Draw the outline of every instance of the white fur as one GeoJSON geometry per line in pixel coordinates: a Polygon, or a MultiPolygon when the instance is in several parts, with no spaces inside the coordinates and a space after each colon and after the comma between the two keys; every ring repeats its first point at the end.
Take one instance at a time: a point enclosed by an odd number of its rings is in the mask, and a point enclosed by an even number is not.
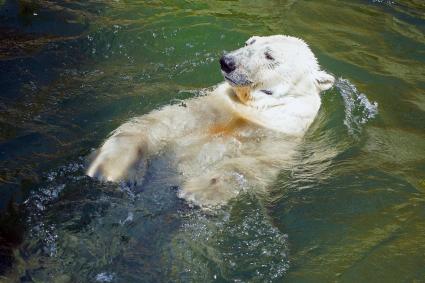
{"type": "Polygon", "coordinates": [[[176,168],[181,172],[183,184],[179,195],[196,204],[206,207],[224,204],[242,191],[254,188],[261,191],[275,178],[280,169],[290,162],[292,153],[306,131],[314,119],[320,107],[320,92],[333,86],[334,78],[320,69],[315,57],[305,42],[293,37],[277,35],[267,37],[253,37],[248,40],[246,46],[230,53],[236,61],[236,69],[230,74],[223,73],[234,80],[220,84],[208,95],[187,100],[184,106],[172,105],[131,120],[115,130],[98,151],[86,174],[90,176],[109,181],[120,181],[141,182],[145,168],[150,157],[163,150],[173,151],[176,168]],[[239,79],[250,82],[241,86],[234,82],[239,79]]]}

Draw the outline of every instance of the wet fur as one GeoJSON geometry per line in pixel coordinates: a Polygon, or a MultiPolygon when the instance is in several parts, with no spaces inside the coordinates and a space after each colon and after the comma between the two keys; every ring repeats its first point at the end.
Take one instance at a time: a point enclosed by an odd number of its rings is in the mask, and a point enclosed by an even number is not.
{"type": "Polygon", "coordinates": [[[320,106],[319,92],[333,85],[333,77],[320,70],[315,58],[305,43],[297,38],[282,36],[253,37],[244,48],[235,51],[240,67],[234,72],[242,72],[238,75],[249,77],[253,84],[240,86],[225,82],[220,84],[208,95],[187,100],[184,107],[176,105],[167,106],[143,116],[135,118],[116,129],[97,152],[87,171],[88,175],[106,181],[127,181],[133,183],[141,183],[149,159],[160,152],[165,151],[173,153],[175,164],[182,176],[182,184],[179,196],[193,203],[205,208],[224,204],[242,191],[251,190],[262,192],[282,168],[291,163],[292,156],[303,135],[316,116],[320,106]],[[267,67],[270,59],[243,57],[246,53],[264,57],[264,49],[272,53],[276,61],[273,70],[267,67]],[[293,44],[297,56],[279,53],[290,52],[293,44]],[[256,65],[262,72],[263,76],[252,71],[256,65]],[[287,62],[294,57],[301,62],[287,62]],[[305,52],[304,58],[299,52],[305,52]]]}

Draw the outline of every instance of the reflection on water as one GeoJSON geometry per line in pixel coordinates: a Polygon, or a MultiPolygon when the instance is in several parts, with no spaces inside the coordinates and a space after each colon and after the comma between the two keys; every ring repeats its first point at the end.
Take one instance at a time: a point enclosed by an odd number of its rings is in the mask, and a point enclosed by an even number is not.
{"type": "Polygon", "coordinates": [[[116,1],[32,1],[2,0],[0,4],[0,179],[1,186],[0,247],[0,278],[7,282],[153,282],[176,281],[263,282],[300,281],[323,282],[335,281],[354,282],[420,282],[424,278],[425,144],[424,86],[425,4],[417,0],[397,1],[220,1],[216,2],[154,1],[147,3],[116,1]],[[250,35],[284,33],[304,38],[318,56],[323,67],[341,78],[333,89],[323,95],[321,112],[297,152],[294,165],[283,169],[267,195],[243,194],[218,211],[206,213],[190,207],[178,197],[178,177],[165,155],[152,160],[146,182],[138,188],[129,188],[124,185],[99,183],[84,176],[85,158],[115,128],[128,119],[169,103],[202,94],[204,88],[222,81],[216,59],[225,51],[241,45],[250,35]]]}

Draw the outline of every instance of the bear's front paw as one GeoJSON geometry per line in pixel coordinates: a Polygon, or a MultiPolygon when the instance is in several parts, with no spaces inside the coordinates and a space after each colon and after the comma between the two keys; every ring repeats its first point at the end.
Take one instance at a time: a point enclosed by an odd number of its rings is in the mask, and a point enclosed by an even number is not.
{"type": "Polygon", "coordinates": [[[92,163],[89,167],[87,171],[87,175],[94,178],[98,179],[102,181],[120,182],[124,182],[129,185],[134,186],[142,183],[144,174],[147,164],[146,159],[142,159],[136,162],[124,162],[126,159],[116,157],[116,158],[107,157],[103,156],[98,156],[92,163]]]}

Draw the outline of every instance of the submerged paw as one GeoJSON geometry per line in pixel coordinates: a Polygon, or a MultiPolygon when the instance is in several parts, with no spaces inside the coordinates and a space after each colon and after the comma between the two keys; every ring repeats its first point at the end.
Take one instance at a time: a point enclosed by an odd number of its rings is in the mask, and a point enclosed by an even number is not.
{"type": "Polygon", "coordinates": [[[226,203],[231,199],[235,197],[239,194],[240,190],[230,182],[228,182],[221,177],[216,177],[204,176],[202,177],[194,178],[187,181],[179,192],[179,197],[184,199],[189,202],[204,208],[220,206],[226,203]]]}

